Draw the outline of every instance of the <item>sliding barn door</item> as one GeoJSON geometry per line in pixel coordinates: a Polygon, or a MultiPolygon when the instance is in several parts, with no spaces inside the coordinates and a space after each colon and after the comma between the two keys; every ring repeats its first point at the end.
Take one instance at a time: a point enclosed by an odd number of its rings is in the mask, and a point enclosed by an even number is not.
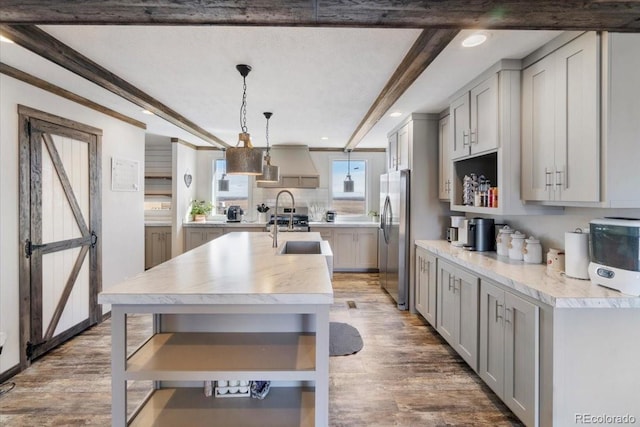
{"type": "Polygon", "coordinates": [[[24,266],[21,277],[22,307],[21,316],[26,363],[99,321],[101,315],[96,297],[101,288],[100,259],[100,185],[99,146],[101,131],[68,120],[20,107],[21,135],[20,141],[21,183],[21,235],[24,266]]]}

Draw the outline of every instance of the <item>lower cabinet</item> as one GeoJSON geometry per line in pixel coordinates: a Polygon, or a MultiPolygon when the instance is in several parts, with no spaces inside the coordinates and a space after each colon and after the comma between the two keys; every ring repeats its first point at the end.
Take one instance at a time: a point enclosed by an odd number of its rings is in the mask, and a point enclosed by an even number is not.
{"type": "Polygon", "coordinates": [[[437,266],[437,330],[445,339],[476,372],[478,371],[478,312],[479,278],[465,270],[439,259],[437,266]]]}
{"type": "Polygon", "coordinates": [[[480,293],[480,358],[479,375],[519,418],[528,426],[538,425],[539,401],[539,307],[482,278],[480,293]]]}
{"type": "Polygon", "coordinates": [[[434,327],[436,327],[436,261],[436,257],[430,254],[424,248],[416,247],[416,267],[415,278],[416,310],[434,327]]]}
{"type": "Polygon", "coordinates": [[[184,250],[188,251],[212,240],[223,235],[225,229],[217,227],[198,227],[196,228],[185,228],[185,239],[184,250]]]}
{"type": "Polygon", "coordinates": [[[378,268],[378,229],[373,227],[355,228],[349,228],[337,227],[333,229],[333,244],[332,248],[334,255],[334,268],[336,271],[343,270],[369,270],[378,268]]]}
{"type": "Polygon", "coordinates": [[[146,226],[145,229],[145,269],[151,268],[170,259],[171,257],[171,227],[146,226]]]}

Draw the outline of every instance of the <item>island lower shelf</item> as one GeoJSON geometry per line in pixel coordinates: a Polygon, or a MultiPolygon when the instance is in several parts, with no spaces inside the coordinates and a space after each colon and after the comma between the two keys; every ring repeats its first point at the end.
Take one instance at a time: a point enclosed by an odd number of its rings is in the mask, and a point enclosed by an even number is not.
{"type": "Polygon", "coordinates": [[[174,332],[155,334],[128,358],[125,373],[125,380],[181,380],[194,381],[206,379],[211,380],[221,380],[231,378],[245,380],[286,380],[315,381],[316,339],[315,333],[308,332],[236,333],[210,332],[174,332]]]}
{"type": "Polygon", "coordinates": [[[133,417],[129,422],[129,426],[139,426],[172,427],[185,424],[185,415],[189,421],[189,425],[195,427],[216,425],[256,427],[261,426],[297,427],[299,426],[315,426],[315,393],[313,388],[272,387],[267,399],[262,400],[247,398],[239,398],[223,399],[203,396],[202,388],[173,388],[154,390],[146,403],[133,417]]]}

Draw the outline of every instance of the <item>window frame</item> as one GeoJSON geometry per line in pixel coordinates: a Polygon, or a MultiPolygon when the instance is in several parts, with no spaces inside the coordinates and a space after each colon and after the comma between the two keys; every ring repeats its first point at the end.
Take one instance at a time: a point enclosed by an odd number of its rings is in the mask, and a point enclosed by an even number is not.
{"type": "MultiPolygon", "coordinates": [[[[215,209],[218,204],[217,195],[218,197],[217,184],[217,163],[218,161],[222,162],[227,160],[221,157],[212,159],[211,176],[211,199],[215,209]]],[[[253,196],[254,176],[247,176],[247,207],[245,210],[245,218],[253,213],[253,211],[251,208],[253,205],[253,196]]]]}
{"type": "MultiPolygon", "coordinates": [[[[355,161],[364,163],[365,172],[364,173],[364,208],[362,213],[358,214],[349,214],[339,213],[342,218],[357,219],[366,218],[370,209],[371,200],[370,193],[371,184],[370,181],[370,168],[369,159],[354,157],[352,152],[351,157],[351,164],[355,161]]],[[[334,198],[334,162],[337,161],[348,162],[343,156],[330,157],[328,168],[329,168],[328,179],[329,183],[328,194],[329,199],[328,204],[329,206],[333,206],[334,198]]],[[[347,174],[339,181],[342,183],[347,174]]]]}

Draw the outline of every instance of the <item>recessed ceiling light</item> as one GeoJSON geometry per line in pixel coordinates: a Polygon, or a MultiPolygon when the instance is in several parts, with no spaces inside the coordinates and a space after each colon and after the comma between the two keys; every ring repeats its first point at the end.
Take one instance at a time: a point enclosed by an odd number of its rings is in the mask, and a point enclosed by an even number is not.
{"type": "Polygon", "coordinates": [[[4,36],[0,35],[0,41],[2,42],[9,43],[13,44],[14,42],[14,41],[4,36]]]}
{"type": "Polygon", "coordinates": [[[394,112],[393,111],[390,115],[390,117],[398,117],[402,115],[402,113],[398,111],[394,112]]]}
{"type": "Polygon", "coordinates": [[[141,110],[143,114],[150,115],[151,115],[155,114],[150,111],[145,109],[143,110],[141,110]]]}
{"type": "Polygon", "coordinates": [[[478,46],[482,44],[486,41],[488,37],[486,33],[482,32],[478,32],[480,33],[476,33],[472,34],[466,38],[461,43],[463,47],[474,47],[478,46]]]}
{"type": "Polygon", "coordinates": [[[321,140],[329,140],[329,137],[325,136],[321,137],[321,140]]]}

